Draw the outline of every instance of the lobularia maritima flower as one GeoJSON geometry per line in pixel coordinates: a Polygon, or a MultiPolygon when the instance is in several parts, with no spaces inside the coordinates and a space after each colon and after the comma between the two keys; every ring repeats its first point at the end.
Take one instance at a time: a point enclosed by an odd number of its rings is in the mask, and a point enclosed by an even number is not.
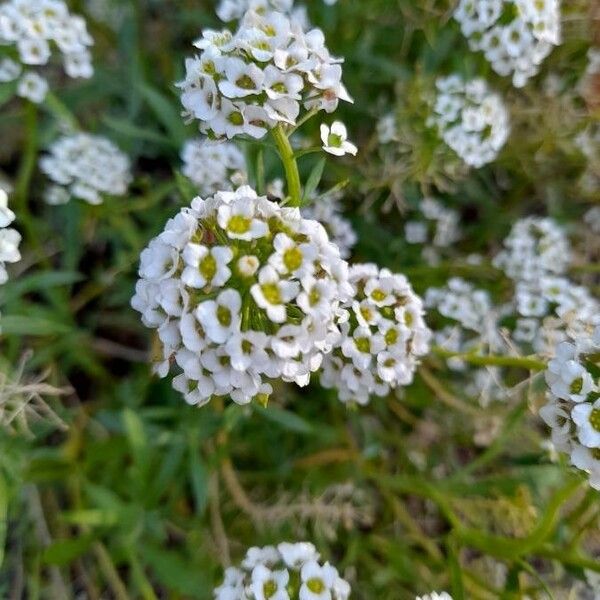
{"type": "Polygon", "coordinates": [[[258,13],[264,14],[271,12],[289,13],[292,9],[294,4],[294,0],[220,0],[219,4],[216,10],[217,15],[222,21],[229,22],[241,19],[248,10],[252,10],[258,13]]]}
{"type": "Polygon", "coordinates": [[[418,597],[414,600],[452,600],[452,596],[446,592],[434,592],[418,597]]]}
{"type": "Polygon", "coordinates": [[[190,140],[186,142],[182,150],[183,174],[195,184],[201,196],[208,196],[220,191],[229,191],[247,182],[246,165],[243,153],[233,142],[222,142],[205,139],[203,140],[190,140]]]}
{"type": "Polygon", "coordinates": [[[321,223],[327,232],[331,240],[339,249],[342,258],[347,259],[350,255],[358,239],[357,235],[350,222],[343,214],[341,203],[341,192],[337,191],[332,191],[319,196],[315,199],[307,206],[302,208],[302,213],[306,218],[313,219],[321,223]]]}
{"type": "Polygon", "coordinates": [[[500,75],[507,76],[512,75],[513,85],[517,87],[523,87],[528,79],[536,75],[540,64],[550,54],[552,47],[561,44],[560,7],[560,0],[461,0],[453,16],[460,24],[463,35],[468,38],[470,48],[474,51],[482,51],[494,70],[500,75]]]}
{"type": "Polygon", "coordinates": [[[461,236],[459,225],[459,216],[458,212],[445,206],[439,201],[433,198],[428,197],[421,200],[418,206],[418,215],[407,221],[405,225],[405,237],[408,244],[422,246],[422,257],[428,264],[433,265],[439,263],[442,252],[452,246],[461,236]]]}
{"type": "Polygon", "coordinates": [[[546,380],[549,388],[548,395],[548,403],[540,411],[540,415],[550,427],[552,443],[558,451],[568,453],[572,464],[576,467],[588,473],[590,484],[593,488],[600,490],[600,380],[598,376],[600,369],[600,324],[590,332],[583,332],[580,336],[569,341],[562,342],[557,346],[554,359],[550,361],[546,374],[546,380]]]}
{"type": "Polygon", "coordinates": [[[220,192],[205,200],[196,197],[190,208],[184,208],[146,248],[141,255],[140,277],[131,305],[141,313],[145,325],[158,331],[163,350],[154,369],[161,376],[167,376],[172,358],[181,372],[172,382],[190,404],[203,405],[213,396],[229,396],[240,405],[271,392],[268,380],[276,378],[306,386],[312,373],[319,368],[322,358],[339,336],[335,321],[339,303],[350,296],[352,289],[348,281],[348,267],[320,224],[301,217],[299,209],[282,207],[256,194],[250,187],[244,186],[233,192],[220,192]]]}
{"type": "Polygon", "coordinates": [[[506,142],[510,130],[508,113],[500,96],[490,91],[486,82],[482,79],[464,80],[457,74],[436,80],[437,93],[431,108],[432,112],[428,120],[428,125],[436,128],[439,135],[450,148],[459,155],[467,165],[478,168],[494,160],[506,142]]]}
{"type": "Polygon", "coordinates": [[[349,583],[340,576],[338,570],[327,562],[321,563],[319,554],[313,544],[306,542],[301,543],[282,543],[277,546],[255,547],[249,549],[239,568],[231,567],[226,570],[223,583],[213,591],[215,600],[346,600],[350,599],[351,589],[349,583]]]}
{"type": "Polygon", "coordinates": [[[324,151],[335,156],[343,156],[346,154],[356,155],[358,151],[357,146],[348,140],[347,129],[345,125],[339,121],[335,121],[330,127],[325,124],[321,124],[320,130],[321,138],[323,145],[322,147],[324,151]]]}
{"type": "Polygon", "coordinates": [[[19,245],[21,241],[21,235],[15,229],[8,227],[15,219],[15,215],[13,211],[8,208],[8,196],[6,192],[0,188],[0,284],[6,283],[8,279],[8,274],[6,270],[5,264],[18,262],[21,258],[19,250],[19,245]]]}
{"type": "Polygon", "coordinates": [[[52,144],[47,155],[40,158],[40,168],[55,184],[47,190],[45,198],[49,204],[64,204],[74,197],[81,199],[91,204],[101,204],[105,196],[121,196],[125,194],[131,180],[131,168],[129,158],[110,141],[103,137],[82,133],[77,133],[60,138],[52,144]]]}
{"type": "Polygon", "coordinates": [[[0,84],[19,80],[17,87],[17,94],[39,104],[43,101],[48,91],[48,82],[39,74],[38,69],[50,63],[55,47],[60,52],[64,69],[68,76],[74,78],[90,78],[93,73],[89,48],[94,42],[87,31],[85,21],[81,16],[71,14],[65,2],[61,0],[9,0],[0,4],[0,84]]]}
{"type": "Polygon", "coordinates": [[[370,263],[350,267],[349,279],[354,288],[354,296],[344,304],[338,320],[342,335],[331,354],[324,357],[321,382],[324,387],[337,389],[339,398],[343,402],[368,403],[370,395],[385,396],[394,388],[410,384],[420,358],[428,352],[431,333],[425,324],[422,301],[414,292],[406,278],[370,263]]]}
{"type": "Polygon", "coordinates": [[[244,15],[236,32],[205,30],[195,45],[200,51],[198,56],[186,60],[186,79],[178,85],[182,90],[181,100],[187,116],[200,122],[200,131],[217,138],[245,135],[259,139],[279,123],[295,125],[302,109],[331,112],[336,109],[340,100],[352,101],[342,82],[342,59],[333,58],[326,47],[323,32],[317,28],[305,33],[299,21],[277,12],[258,13],[251,10],[244,15]]]}
{"type": "Polygon", "coordinates": [[[527,217],[516,222],[513,226],[510,233],[503,242],[504,250],[497,254],[494,260],[494,265],[503,270],[512,280],[529,281],[534,281],[545,275],[560,275],[566,272],[571,258],[570,246],[566,235],[562,228],[552,219],[540,217],[527,217]]]}

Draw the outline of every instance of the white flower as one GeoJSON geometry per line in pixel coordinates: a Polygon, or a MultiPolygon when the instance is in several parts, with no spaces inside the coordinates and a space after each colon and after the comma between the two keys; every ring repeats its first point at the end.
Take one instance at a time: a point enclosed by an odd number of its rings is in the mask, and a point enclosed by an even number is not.
{"type": "Polygon", "coordinates": [[[268,131],[279,123],[295,125],[302,110],[318,109],[333,113],[340,100],[352,101],[341,82],[342,72],[339,60],[332,57],[326,47],[322,31],[314,29],[306,33],[299,13],[288,15],[272,10],[288,11],[292,3],[285,0],[224,0],[217,10],[225,20],[241,19],[235,33],[206,30],[194,45],[201,51],[199,57],[186,60],[186,78],[178,85],[182,90],[181,100],[188,116],[200,121],[200,131],[215,137],[232,137],[245,134],[255,138],[262,138],[268,131]]]}
{"type": "Polygon", "coordinates": [[[6,227],[12,223],[15,219],[15,215],[13,211],[8,208],[8,195],[4,190],[0,188],[0,227],[6,227]]]}
{"type": "Polygon", "coordinates": [[[317,561],[319,560],[319,555],[314,545],[311,543],[306,542],[302,543],[293,543],[283,542],[278,545],[277,548],[287,566],[294,569],[300,569],[305,563],[317,561]]]}
{"type": "Polygon", "coordinates": [[[49,87],[46,79],[33,72],[27,71],[20,80],[17,87],[17,93],[19,96],[27,99],[34,103],[38,104],[44,101],[49,87]]]}
{"type": "Polygon", "coordinates": [[[225,191],[233,189],[245,183],[247,178],[244,154],[232,143],[207,140],[190,140],[185,143],[182,152],[182,159],[184,163],[182,173],[196,185],[201,196],[213,194],[220,190],[225,191]]]}
{"type": "Polygon", "coordinates": [[[276,547],[268,546],[262,548],[254,547],[249,550],[240,568],[227,568],[222,584],[213,591],[216,600],[348,600],[351,592],[350,585],[340,577],[337,570],[328,563],[318,564],[319,556],[313,544],[306,543],[282,543],[276,547]],[[293,597],[289,596],[290,591],[294,592],[293,597]]]}
{"type": "Polygon", "coordinates": [[[235,239],[249,241],[255,239],[264,237],[267,233],[268,229],[267,224],[262,220],[254,218],[255,214],[255,202],[243,200],[220,206],[218,210],[218,223],[226,232],[231,239],[235,239]]]}
{"type": "Polygon", "coordinates": [[[65,72],[70,77],[91,77],[93,71],[89,49],[93,42],[86,29],[85,21],[80,17],[69,13],[67,6],[63,0],[7,0],[0,5],[0,39],[4,46],[9,46],[18,58],[20,64],[11,59],[3,59],[0,63],[0,82],[13,81],[20,77],[22,64],[37,70],[27,70],[18,82],[17,94],[38,104],[44,100],[49,87],[47,81],[40,74],[44,66],[53,64],[53,54],[57,50],[61,57],[65,72]]]}
{"type": "Polygon", "coordinates": [[[289,596],[286,589],[289,579],[289,574],[287,570],[273,571],[262,565],[257,565],[252,572],[252,580],[250,588],[256,600],[289,600],[289,596]]]}
{"type": "Polygon", "coordinates": [[[239,293],[235,290],[229,289],[220,293],[216,301],[208,300],[199,304],[196,310],[196,315],[208,338],[212,341],[218,344],[222,344],[228,340],[235,331],[239,330],[241,318],[240,311],[242,302],[239,293]]]}
{"type": "Polygon", "coordinates": [[[418,597],[414,600],[452,600],[452,597],[446,592],[442,592],[440,593],[436,592],[432,592],[423,596],[418,597]]]}
{"type": "Polygon", "coordinates": [[[354,287],[354,298],[345,303],[338,317],[342,334],[333,343],[333,352],[324,356],[321,382],[324,387],[337,389],[340,401],[366,404],[372,394],[383,396],[393,388],[410,383],[420,357],[428,352],[431,333],[424,323],[422,301],[415,294],[405,278],[373,265],[355,265],[350,269],[349,278],[354,287]]]}
{"type": "Polygon", "coordinates": [[[227,282],[231,275],[231,271],[227,266],[231,261],[233,257],[233,253],[230,248],[223,246],[217,246],[210,249],[199,244],[189,243],[185,248],[182,254],[182,257],[186,266],[183,271],[181,277],[183,283],[190,287],[197,288],[202,288],[206,286],[212,286],[221,287],[227,282]]]}
{"type": "Polygon", "coordinates": [[[331,127],[325,124],[321,124],[320,131],[323,144],[323,149],[327,152],[336,156],[343,156],[346,154],[357,155],[358,148],[347,139],[347,130],[345,125],[339,121],[335,121],[331,127]]]}
{"type": "MultiPolygon", "coordinates": [[[[123,153],[108,139],[83,133],[78,133],[58,139],[50,148],[49,153],[40,159],[40,168],[52,181],[61,186],[71,195],[82,199],[91,204],[98,204],[102,202],[105,195],[118,196],[125,195],[131,180],[131,168],[129,158],[123,153]]],[[[61,201],[52,203],[62,203],[62,197],[61,201]]]]}
{"type": "Polygon", "coordinates": [[[252,296],[259,307],[265,309],[270,320],[276,323],[283,323],[287,317],[285,305],[296,297],[300,287],[297,282],[282,281],[274,268],[267,266],[261,269],[258,275],[258,283],[253,285],[251,289],[252,296]]]}
{"type": "Polygon", "coordinates": [[[542,61],[552,51],[552,46],[560,44],[560,0],[546,0],[542,2],[531,0],[460,0],[454,14],[455,19],[459,22],[463,33],[468,39],[471,50],[482,51],[494,70],[500,75],[507,76],[512,74],[513,86],[522,87],[528,79],[536,74],[542,61]]]}
{"type": "Polygon", "coordinates": [[[467,165],[478,168],[494,160],[507,140],[510,128],[508,113],[500,96],[490,91],[485,81],[481,79],[466,81],[456,75],[436,80],[437,95],[431,107],[432,113],[427,123],[435,126],[441,138],[467,165]]]}
{"type": "Polygon", "coordinates": [[[572,410],[572,418],[578,428],[578,438],[583,445],[589,448],[600,448],[600,399],[593,403],[583,402],[576,405],[572,410]]]}
{"type": "Polygon", "coordinates": [[[164,231],[151,241],[141,255],[138,281],[132,306],[141,313],[145,325],[158,330],[161,346],[155,369],[160,376],[166,376],[171,365],[178,369],[173,384],[190,404],[201,406],[213,396],[230,396],[234,402],[245,404],[271,390],[268,380],[276,378],[306,386],[312,373],[320,367],[323,352],[327,352],[339,334],[336,323],[340,302],[345,302],[351,290],[348,280],[348,269],[321,226],[302,218],[298,209],[283,208],[244,186],[233,192],[220,192],[206,199],[197,198],[166,224],[164,231]],[[297,250],[301,256],[300,262],[290,262],[297,250]]]}
{"type": "Polygon", "coordinates": [[[588,448],[582,445],[576,445],[571,452],[571,461],[574,466],[588,473],[591,487],[597,490],[600,490],[600,448],[588,448]]]}
{"type": "Polygon", "coordinates": [[[301,578],[302,584],[299,594],[299,600],[332,600],[332,589],[334,584],[338,578],[338,571],[328,563],[322,566],[315,561],[311,561],[303,565],[301,569],[301,578]]]}

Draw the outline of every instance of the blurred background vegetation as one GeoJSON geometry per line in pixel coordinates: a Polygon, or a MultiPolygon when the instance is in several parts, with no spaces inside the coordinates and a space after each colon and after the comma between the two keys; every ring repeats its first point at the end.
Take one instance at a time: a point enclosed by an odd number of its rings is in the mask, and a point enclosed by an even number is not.
{"type": "MultiPolygon", "coordinates": [[[[14,189],[11,201],[23,236],[23,261],[15,266],[10,282],[1,289],[0,430],[0,598],[138,598],[209,599],[228,560],[238,560],[249,546],[310,538],[352,583],[354,599],[403,600],[436,589],[448,589],[456,598],[582,598],[586,574],[600,573],[600,497],[541,446],[547,434],[534,412],[543,401],[543,378],[519,369],[508,370],[508,379],[520,384],[507,402],[482,408],[438,357],[427,359],[411,388],[351,411],[315,382],[305,389],[280,384],[267,408],[212,404],[200,410],[186,406],[168,383],[149,376],[150,334],[130,307],[140,250],[190,198],[189,187],[179,174],[181,145],[197,132],[182,122],[176,83],[183,76],[183,61],[203,27],[221,28],[209,0],[71,1],[71,8],[86,15],[93,35],[96,76],[87,83],[67,84],[38,110],[15,100],[5,100],[0,113],[0,174],[14,189]],[[129,197],[93,207],[76,201],[54,208],[42,203],[44,184],[36,159],[65,126],[74,125],[108,136],[133,158],[136,178],[129,197]],[[489,433],[483,446],[473,436],[488,425],[489,433]]],[[[564,43],[545,61],[540,74],[521,91],[493,73],[481,55],[472,54],[452,17],[452,0],[341,0],[333,7],[306,0],[312,23],[324,29],[331,52],[345,58],[344,81],[356,102],[337,111],[360,150],[357,160],[328,161],[321,186],[324,191],[344,180],[344,207],[360,237],[352,262],[374,262],[408,275],[419,293],[458,274],[502,297],[511,291],[488,262],[515,220],[526,214],[552,215],[566,225],[582,256],[591,251],[581,232],[581,216],[598,198],[599,166],[582,153],[575,138],[588,126],[598,126],[600,88],[596,80],[583,96],[579,86],[590,45],[600,44],[600,24],[594,0],[563,1],[564,43]],[[497,162],[478,171],[451,169],[421,125],[424,107],[417,92],[439,75],[453,73],[484,77],[503,96],[511,112],[512,134],[497,162]],[[403,238],[405,220],[428,193],[460,212],[463,235],[446,260],[431,268],[403,238]],[[381,154],[375,132],[378,119],[391,111],[399,115],[407,144],[393,156],[381,154]],[[475,252],[485,257],[476,267],[465,258],[475,252]]],[[[267,180],[282,176],[277,158],[266,149],[267,180]]],[[[251,174],[260,147],[245,143],[251,174]]],[[[300,166],[306,177],[317,160],[306,156],[300,166]]],[[[598,270],[584,277],[598,291],[598,270]]],[[[318,122],[304,132],[316,140],[318,122]]]]}

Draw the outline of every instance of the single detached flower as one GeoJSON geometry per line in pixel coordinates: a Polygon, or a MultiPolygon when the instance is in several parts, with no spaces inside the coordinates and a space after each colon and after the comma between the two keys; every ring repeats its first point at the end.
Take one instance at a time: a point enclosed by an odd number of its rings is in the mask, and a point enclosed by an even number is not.
{"type": "Polygon", "coordinates": [[[343,156],[346,154],[356,155],[358,150],[356,146],[347,139],[347,130],[345,125],[339,121],[335,121],[331,127],[325,124],[321,124],[320,131],[323,144],[323,149],[327,152],[336,156],[343,156]]]}

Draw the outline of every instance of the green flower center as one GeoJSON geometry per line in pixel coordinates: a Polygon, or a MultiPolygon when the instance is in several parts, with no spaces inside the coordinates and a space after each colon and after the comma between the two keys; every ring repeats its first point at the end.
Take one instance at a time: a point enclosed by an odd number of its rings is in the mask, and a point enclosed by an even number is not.
{"type": "Polygon", "coordinates": [[[288,271],[292,272],[298,269],[302,264],[303,260],[303,256],[301,250],[297,247],[293,247],[288,249],[284,252],[283,261],[288,271]]]}
{"type": "Polygon", "coordinates": [[[219,305],[216,313],[218,322],[224,327],[228,327],[231,325],[232,319],[231,311],[225,306],[219,305]]]}
{"type": "Polygon", "coordinates": [[[317,578],[312,578],[307,581],[306,584],[309,590],[314,593],[319,594],[324,592],[326,588],[324,583],[321,579],[317,578]]]}
{"type": "Polygon", "coordinates": [[[229,122],[234,125],[239,126],[243,125],[244,121],[242,113],[238,111],[234,111],[229,114],[228,117],[229,122]]]}
{"type": "Polygon", "coordinates": [[[209,60],[204,63],[202,69],[205,74],[212,76],[217,73],[216,72],[216,68],[214,62],[209,60]]]}
{"type": "Polygon", "coordinates": [[[358,350],[362,353],[370,353],[370,342],[368,338],[364,337],[362,338],[358,338],[355,340],[355,344],[358,350]]]}
{"type": "Polygon", "coordinates": [[[591,412],[589,417],[589,421],[592,426],[596,431],[600,432],[600,409],[595,408],[591,412]]]}
{"type": "Polygon", "coordinates": [[[283,82],[278,82],[271,86],[272,90],[278,93],[285,93],[288,91],[286,87],[283,82]]]}
{"type": "Polygon", "coordinates": [[[600,448],[592,448],[594,449],[590,449],[591,454],[594,459],[600,461],[600,448]]]}
{"type": "Polygon", "coordinates": [[[365,320],[365,321],[369,322],[372,320],[373,314],[371,310],[367,307],[363,306],[360,310],[361,314],[365,320]]]}
{"type": "Polygon", "coordinates": [[[375,289],[371,294],[372,299],[377,302],[380,302],[384,300],[387,296],[385,292],[384,292],[380,289],[375,289]]]}
{"type": "Polygon", "coordinates": [[[274,305],[278,305],[282,303],[280,289],[276,283],[268,283],[261,286],[262,293],[265,298],[269,303],[274,305]]]}
{"type": "Polygon", "coordinates": [[[342,145],[343,141],[341,136],[333,133],[328,135],[328,146],[333,147],[340,148],[342,145]]]}
{"type": "Polygon", "coordinates": [[[313,287],[309,295],[309,302],[311,306],[313,306],[317,304],[320,300],[321,299],[321,295],[317,289],[313,287]]]}
{"type": "Polygon", "coordinates": [[[583,379],[584,378],[580,377],[574,380],[573,380],[571,384],[569,389],[571,394],[580,394],[583,388],[583,379]]]}
{"type": "Polygon", "coordinates": [[[412,313],[406,311],[404,319],[406,324],[406,325],[410,327],[412,325],[413,321],[413,317],[412,313]]]}
{"type": "Polygon", "coordinates": [[[245,217],[241,215],[233,215],[229,220],[227,226],[228,231],[235,234],[242,234],[247,233],[250,229],[251,223],[251,219],[245,217]]]}
{"type": "Polygon", "coordinates": [[[215,259],[212,254],[208,254],[200,263],[199,270],[202,275],[206,280],[208,282],[212,281],[217,271],[217,263],[215,259]]]}
{"type": "Polygon", "coordinates": [[[247,340],[243,340],[241,346],[242,352],[245,354],[251,354],[253,347],[252,343],[247,340]]]}
{"type": "Polygon", "coordinates": [[[277,591],[277,584],[272,580],[268,580],[270,581],[265,582],[263,586],[263,591],[264,597],[268,599],[275,595],[277,591]]]}
{"type": "Polygon", "coordinates": [[[247,75],[243,75],[243,76],[237,79],[236,84],[239,87],[246,90],[251,90],[256,88],[255,84],[253,80],[247,75]]]}
{"type": "Polygon", "coordinates": [[[391,328],[386,332],[385,336],[385,340],[387,345],[393,345],[397,342],[398,338],[398,333],[396,329],[391,328]]]}

